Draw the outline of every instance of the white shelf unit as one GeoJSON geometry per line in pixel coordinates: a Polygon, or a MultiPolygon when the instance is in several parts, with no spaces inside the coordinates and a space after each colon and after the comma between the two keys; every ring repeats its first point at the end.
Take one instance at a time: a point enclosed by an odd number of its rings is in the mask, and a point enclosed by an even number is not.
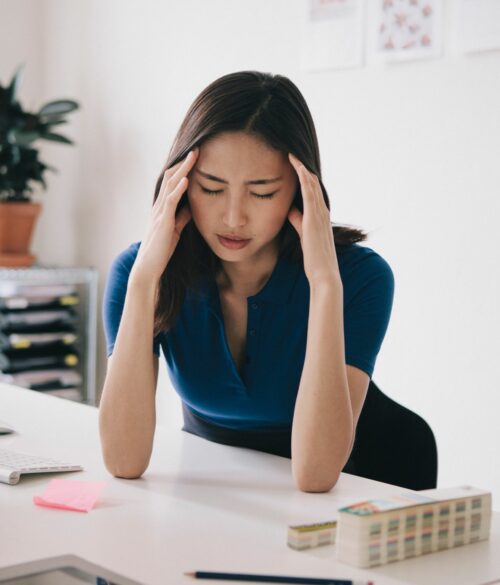
{"type": "Polygon", "coordinates": [[[60,267],[40,264],[36,264],[30,267],[22,268],[0,268],[0,293],[2,297],[16,296],[21,288],[33,287],[33,294],[36,294],[36,287],[51,285],[74,285],[80,299],[78,304],[74,307],[78,315],[78,323],[77,328],[78,340],[76,345],[79,351],[81,358],[76,369],[82,375],[82,402],[91,405],[96,406],[96,353],[97,331],[97,297],[98,273],[95,267],[60,267]]]}

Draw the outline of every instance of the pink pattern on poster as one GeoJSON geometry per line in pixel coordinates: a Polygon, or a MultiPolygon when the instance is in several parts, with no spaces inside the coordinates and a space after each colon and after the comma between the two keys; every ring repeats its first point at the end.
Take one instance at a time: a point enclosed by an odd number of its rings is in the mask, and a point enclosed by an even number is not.
{"type": "Polygon", "coordinates": [[[434,0],[381,0],[381,21],[378,27],[378,50],[385,52],[402,51],[410,49],[429,48],[433,43],[433,32],[434,0]]]}

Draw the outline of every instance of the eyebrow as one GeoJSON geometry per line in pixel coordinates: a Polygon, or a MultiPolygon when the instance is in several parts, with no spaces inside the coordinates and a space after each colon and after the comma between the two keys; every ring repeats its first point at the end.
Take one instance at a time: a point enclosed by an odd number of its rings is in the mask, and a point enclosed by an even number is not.
{"type": "MultiPolygon", "coordinates": [[[[257,185],[274,183],[283,179],[284,177],[280,176],[275,178],[269,179],[260,179],[245,181],[245,184],[257,185]]],[[[221,183],[228,184],[228,181],[225,180],[203,171],[199,169],[196,169],[196,172],[208,179],[221,183]]]]}

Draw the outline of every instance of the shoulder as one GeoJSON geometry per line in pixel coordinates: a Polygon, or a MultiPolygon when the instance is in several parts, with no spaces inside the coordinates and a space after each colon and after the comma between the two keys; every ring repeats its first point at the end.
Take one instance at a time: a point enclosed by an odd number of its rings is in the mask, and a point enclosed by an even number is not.
{"type": "Polygon", "coordinates": [[[131,244],[116,255],[111,264],[107,273],[106,280],[108,290],[123,290],[127,287],[129,276],[136,258],[140,244],[140,242],[136,242],[131,244]]]}
{"type": "Polygon", "coordinates": [[[140,241],[131,244],[120,252],[118,254],[114,259],[112,263],[112,268],[116,271],[124,271],[129,274],[137,256],[140,245],[140,241]]]}
{"type": "Polygon", "coordinates": [[[394,285],[394,275],[390,265],[382,256],[370,247],[355,243],[355,244],[336,246],[337,258],[342,279],[345,285],[344,279],[348,283],[352,281],[363,283],[374,280],[382,280],[388,285],[394,285]]]}
{"type": "Polygon", "coordinates": [[[364,306],[366,310],[372,305],[391,307],[394,296],[395,284],[394,274],[387,260],[370,247],[357,244],[353,244],[346,246],[337,246],[337,256],[344,294],[345,305],[350,308],[364,306]]]}

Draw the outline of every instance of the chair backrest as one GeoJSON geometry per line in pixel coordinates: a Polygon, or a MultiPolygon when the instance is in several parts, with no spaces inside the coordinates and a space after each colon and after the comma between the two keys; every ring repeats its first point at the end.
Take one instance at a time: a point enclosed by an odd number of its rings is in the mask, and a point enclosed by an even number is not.
{"type": "Polygon", "coordinates": [[[420,416],[399,404],[384,394],[371,379],[366,398],[357,426],[355,442],[351,456],[345,471],[360,476],[416,490],[429,489],[437,487],[438,458],[436,441],[432,430],[426,421],[420,416]]]}

